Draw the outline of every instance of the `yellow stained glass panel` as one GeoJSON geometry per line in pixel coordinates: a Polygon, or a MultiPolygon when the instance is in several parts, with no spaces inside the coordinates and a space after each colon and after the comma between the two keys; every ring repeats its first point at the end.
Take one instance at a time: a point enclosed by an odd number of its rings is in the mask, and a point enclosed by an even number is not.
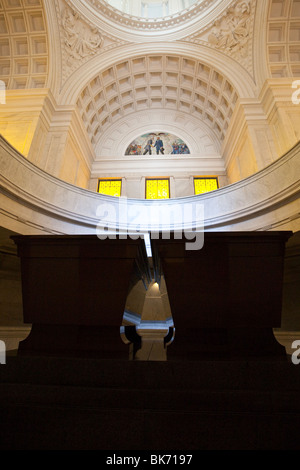
{"type": "Polygon", "coordinates": [[[122,196],[121,195],[121,191],[122,181],[120,180],[100,180],[99,183],[98,192],[102,194],[118,197],[122,196]]]}
{"type": "Polygon", "coordinates": [[[194,178],[195,195],[201,194],[212,191],[218,189],[219,185],[218,184],[218,179],[217,177],[215,178],[194,178]]]}
{"type": "Polygon", "coordinates": [[[157,180],[151,179],[147,180],[146,181],[146,199],[166,199],[170,198],[169,181],[169,179],[159,179],[157,180]]]}

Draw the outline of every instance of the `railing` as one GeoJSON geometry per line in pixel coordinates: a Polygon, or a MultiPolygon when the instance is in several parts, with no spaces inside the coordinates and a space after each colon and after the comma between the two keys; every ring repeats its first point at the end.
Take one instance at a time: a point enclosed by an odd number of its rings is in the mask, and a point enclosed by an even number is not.
{"type": "Polygon", "coordinates": [[[157,230],[164,231],[199,230],[220,231],[271,230],[280,229],[296,231],[300,229],[300,142],[283,156],[261,171],[239,182],[209,193],[195,196],[158,201],[150,201],[139,199],[115,198],[98,194],[72,185],[50,175],[31,163],[6,142],[4,138],[0,136],[0,218],[2,227],[22,233],[33,234],[43,233],[72,234],[94,233],[104,228],[113,231],[134,232],[138,229],[145,231],[157,230]]]}

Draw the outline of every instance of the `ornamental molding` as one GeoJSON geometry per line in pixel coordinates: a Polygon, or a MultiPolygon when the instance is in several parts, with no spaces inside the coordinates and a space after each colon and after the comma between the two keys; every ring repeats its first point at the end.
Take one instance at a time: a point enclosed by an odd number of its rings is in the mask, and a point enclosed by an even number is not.
{"type": "Polygon", "coordinates": [[[155,131],[168,132],[178,135],[181,138],[188,144],[192,154],[213,157],[217,157],[221,155],[221,143],[217,136],[207,123],[199,120],[189,114],[180,111],[152,109],[152,110],[137,111],[130,115],[126,115],[122,118],[107,128],[96,144],[95,149],[96,159],[101,161],[103,156],[113,158],[122,158],[126,160],[125,151],[128,146],[134,139],[140,135],[155,131]]]}
{"type": "MultiPolygon", "coordinates": [[[[282,226],[286,230],[298,231],[300,227],[299,211],[300,191],[299,193],[300,145],[299,142],[293,149],[261,171],[241,181],[204,195],[165,200],[158,203],[141,199],[118,198],[115,202],[117,211],[123,205],[124,210],[128,211],[128,221],[132,220],[132,208],[149,206],[161,211],[161,205],[169,207],[190,204],[204,204],[206,217],[204,223],[206,230],[226,231],[249,230],[270,230],[282,226]]],[[[99,222],[99,205],[114,204],[113,198],[82,189],[58,179],[38,168],[16,151],[0,135],[0,186],[1,212],[6,228],[16,231],[16,227],[28,226],[32,229],[69,234],[93,233],[99,222]]],[[[203,221],[195,220],[194,227],[203,226],[203,221]]],[[[160,228],[165,231],[170,229],[167,223],[160,228]]],[[[191,228],[181,225],[182,229],[191,228]]],[[[164,220],[161,216],[159,220],[164,220]]]]}
{"type": "Polygon", "coordinates": [[[56,11],[59,24],[62,55],[62,84],[72,75],[72,73],[95,56],[124,43],[124,42],[101,32],[94,24],[90,22],[76,11],[72,7],[68,0],[55,0],[56,11]]]}
{"type": "Polygon", "coordinates": [[[72,60],[79,60],[95,54],[102,45],[103,41],[102,35],[98,32],[96,28],[91,29],[90,27],[79,18],[79,15],[66,6],[62,12],[61,23],[63,28],[64,40],[64,44],[69,56],[69,62],[72,60]]]}
{"type": "Polygon", "coordinates": [[[87,2],[90,6],[103,15],[109,20],[135,30],[142,31],[163,31],[171,29],[177,25],[181,25],[191,20],[197,16],[202,15],[215,4],[219,3],[219,0],[200,0],[195,4],[185,9],[180,11],[175,14],[166,16],[162,18],[141,18],[124,13],[110,5],[104,0],[87,0],[87,2]]]}
{"type": "Polygon", "coordinates": [[[206,31],[198,32],[184,39],[184,41],[190,42],[201,45],[205,45],[224,53],[237,61],[249,72],[253,75],[253,39],[254,21],[256,6],[256,0],[238,0],[233,3],[227,11],[214,21],[206,31]]]}

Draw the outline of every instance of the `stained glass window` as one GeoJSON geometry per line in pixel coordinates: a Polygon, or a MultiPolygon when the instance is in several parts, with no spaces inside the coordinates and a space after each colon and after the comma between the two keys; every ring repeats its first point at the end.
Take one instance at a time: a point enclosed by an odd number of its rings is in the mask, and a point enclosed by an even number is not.
{"type": "Polygon", "coordinates": [[[197,195],[201,194],[215,190],[219,188],[218,178],[216,177],[195,177],[194,179],[194,183],[195,195],[197,195]]]}
{"type": "Polygon", "coordinates": [[[146,199],[166,199],[170,198],[170,194],[169,179],[146,179],[146,199]]]}
{"type": "Polygon", "coordinates": [[[98,191],[99,193],[112,196],[118,197],[122,196],[121,195],[122,180],[118,179],[111,180],[105,179],[101,180],[99,180],[98,191]]]}

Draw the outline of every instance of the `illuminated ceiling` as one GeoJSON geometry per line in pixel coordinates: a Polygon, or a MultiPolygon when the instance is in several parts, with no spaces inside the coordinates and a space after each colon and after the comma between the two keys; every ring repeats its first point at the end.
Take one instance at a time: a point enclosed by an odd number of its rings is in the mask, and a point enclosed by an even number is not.
{"type": "Polygon", "coordinates": [[[161,18],[177,14],[183,11],[188,9],[196,4],[204,3],[204,0],[135,0],[131,1],[125,0],[105,0],[109,5],[117,9],[126,14],[133,16],[144,18],[161,18]]]}
{"type": "Polygon", "coordinates": [[[235,0],[151,0],[153,1],[136,0],[67,0],[67,3],[82,14],[89,16],[91,20],[99,25],[104,24],[110,28],[113,28],[115,33],[131,37],[133,32],[137,34],[154,36],[158,33],[163,34],[173,32],[177,33],[188,27],[194,30],[204,29],[223,13],[235,0]]]}
{"type": "MultiPolygon", "coordinates": [[[[139,18],[116,8],[116,2],[101,0],[3,0],[0,4],[0,66],[1,78],[9,89],[49,88],[59,105],[76,105],[97,157],[101,156],[104,148],[107,156],[126,148],[126,134],[130,140],[153,127],[154,119],[160,119],[159,124],[165,123],[164,131],[178,133],[178,126],[184,131],[182,136],[196,152],[221,153],[236,106],[241,100],[257,98],[265,80],[290,76],[298,77],[300,69],[299,52],[299,0],[274,0],[268,3],[252,0],[221,0],[177,1],[177,11],[162,18],[139,18]],[[117,130],[123,144],[118,148],[110,136],[117,130]],[[179,11],[178,5],[185,5],[185,9],[179,11]],[[121,138],[119,131],[125,129],[121,138]],[[149,129],[145,123],[149,119],[149,129]]],[[[123,2],[124,8],[139,2],[123,2]]]]}

